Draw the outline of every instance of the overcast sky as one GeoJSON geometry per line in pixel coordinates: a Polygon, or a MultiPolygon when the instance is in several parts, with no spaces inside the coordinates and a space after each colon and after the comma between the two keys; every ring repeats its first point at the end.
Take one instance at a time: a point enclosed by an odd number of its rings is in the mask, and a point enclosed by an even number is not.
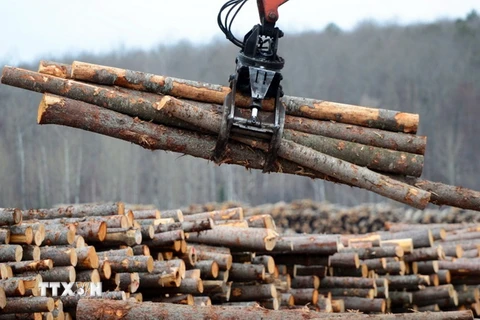
{"type": "MultiPolygon", "coordinates": [[[[80,1],[50,0],[2,0],[0,4],[0,62],[13,64],[46,58],[57,57],[69,52],[105,52],[119,47],[148,49],[160,43],[170,44],[185,38],[198,44],[224,37],[216,24],[216,17],[221,6],[227,0],[84,0],[80,1]]],[[[280,19],[278,24],[287,34],[305,30],[320,30],[332,21],[344,29],[352,29],[358,22],[373,19],[379,22],[395,22],[401,24],[416,22],[428,22],[440,18],[454,18],[463,17],[473,9],[480,11],[480,0],[410,0],[396,1],[374,0],[290,0],[279,9],[280,19]]],[[[258,20],[255,0],[250,0],[235,21],[237,36],[241,38],[258,20]]]]}

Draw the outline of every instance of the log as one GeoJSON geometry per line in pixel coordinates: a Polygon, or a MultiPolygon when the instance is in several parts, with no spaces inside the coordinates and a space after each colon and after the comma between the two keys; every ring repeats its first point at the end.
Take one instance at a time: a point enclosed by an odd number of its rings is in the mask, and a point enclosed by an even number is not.
{"type": "Polygon", "coordinates": [[[23,276],[33,276],[39,274],[44,282],[74,282],[76,279],[76,274],[75,267],[71,266],[56,266],[52,268],[53,269],[34,272],[28,272],[20,274],[23,276]]]}
{"type": "Polygon", "coordinates": [[[4,263],[8,266],[11,267],[11,268],[15,274],[34,271],[49,270],[53,268],[53,261],[50,259],[42,259],[44,260],[34,261],[28,261],[12,262],[4,263]]]}
{"type": "Polygon", "coordinates": [[[133,256],[134,254],[134,249],[133,251],[132,247],[126,247],[126,248],[103,251],[97,252],[98,256],[101,257],[106,258],[114,256],[118,256],[122,257],[127,256],[133,256]]]}
{"type": "Polygon", "coordinates": [[[211,298],[212,302],[219,302],[223,303],[230,300],[232,282],[227,282],[220,280],[204,280],[203,283],[204,291],[204,295],[207,295],[211,298]]]}
{"type": "Polygon", "coordinates": [[[415,177],[420,177],[422,173],[424,160],[423,156],[419,155],[396,151],[365,145],[358,143],[325,137],[286,129],[284,132],[283,138],[313,149],[325,154],[373,170],[394,174],[407,175],[415,177]]]}
{"type": "Polygon", "coordinates": [[[321,279],[320,280],[320,288],[358,288],[371,289],[376,288],[375,279],[368,278],[346,277],[326,277],[321,279]]]}
{"type": "Polygon", "coordinates": [[[187,233],[188,232],[198,232],[213,229],[214,223],[211,218],[204,218],[206,219],[194,220],[189,220],[181,222],[170,223],[164,224],[159,224],[155,226],[155,233],[159,233],[176,230],[182,230],[187,233]]]}
{"type": "MultiPolygon", "coordinates": [[[[202,136],[202,141],[199,145],[193,140],[200,140],[197,135],[187,136],[184,131],[178,132],[171,127],[168,131],[161,126],[149,123],[135,121],[129,117],[104,109],[100,110],[91,105],[63,98],[50,97],[43,100],[39,109],[38,123],[43,124],[62,124],[112,136],[136,143],[150,149],[160,149],[181,152],[206,159],[210,159],[212,150],[217,142],[213,137],[202,136]],[[116,128],[119,118],[123,119],[122,129],[116,128]],[[93,113],[99,116],[92,119],[88,116],[93,113]],[[95,124],[102,117],[102,126],[95,124]],[[132,127],[136,127],[137,133],[141,129],[143,133],[137,134],[132,127]],[[130,127],[129,133],[125,132],[124,127],[130,127]],[[145,128],[151,133],[145,135],[145,128]],[[156,134],[151,131],[162,131],[156,134]],[[77,119],[82,119],[82,123],[77,119]]],[[[401,184],[390,178],[376,174],[366,168],[349,166],[345,161],[338,164],[338,160],[323,155],[313,150],[285,140],[284,145],[285,154],[278,154],[282,157],[293,160],[301,165],[307,165],[320,172],[320,177],[327,172],[336,179],[340,178],[340,173],[328,166],[321,166],[319,162],[312,162],[311,157],[323,157],[332,160],[329,164],[342,170],[347,176],[341,176],[347,184],[357,185],[420,208],[424,208],[428,202],[430,195],[424,191],[401,184]],[[358,178],[362,173],[364,178],[368,178],[374,184],[367,182],[362,178],[358,178]],[[304,160],[298,160],[301,153],[304,160]]],[[[263,158],[262,154],[249,149],[250,154],[254,153],[258,158],[247,161],[238,161],[245,158],[245,154],[235,157],[233,153],[239,152],[230,146],[228,162],[256,168],[263,168],[263,158]]],[[[279,162],[283,172],[290,173],[303,173],[295,164],[279,162]]],[[[256,144],[256,147],[267,149],[266,145],[256,144]]]]}
{"type": "Polygon", "coordinates": [[[235,302],[242,301],[249,301],[264,300],[272,298],[277,298],[277,292],[275,286],[272,284],[247,285],[238,284],[233,283],[229,301],[235,302]]]}
{"type": "Polygon", "coordinates": [[[23,253],[23,249],[22,246],[18,245],[0,245],[0,262],[4,262],[15,261],[17,262],[22,260],[23,253]]]}
{"type": "Polygon", "coordinates": [[[76,274],[76,281],[84,283],[83,282],[87,283],[92,282],[96,283],[100,282],[101,278],[99,273],[97,269],[92,269],[94,270],[87,270],[77,271],[76,274]]]}
{"type": "Polygon", "coordinates": [[[62,247],[58,246],[54,247],[47,246],[40,248],[41,256],[44,259],[51,259],[55,266],[76,266],[78,261],[77,254],[75,248],[67,247],[62,247]]]}
{"type": "Polygon", "coordinates": [[[265,269],[264,265],[249,264],[239,263],[233,263],[229,271],[229,280],[232,281],[239,282],[262,281],[265,279],[265,269]]]}
{"type": "Polygon", "coordinates": [[[88,221],[84,222],[80,222],[75,224],[76,228],[76,234],[81,236],[88,242],[101,242],[105,240],[107,232],[107,224],[102,221],[88,221]]]}
{"type": "Polygon", "coordinates": [[[78,270],[82,270],[97,269],[99,266],[99,261],[97,253],[94,246],[87,246],[86,247],[80,248],[76,248],[75,250],[77,257],[77,262],[76,267],[78,270]]]}
{"type": "Polygon", "coordinates": [[[67,227],[53,224],[46,224],[45,231],[45,238],[43,242],[44,245],[70,245],[74,243],[75,237],[75,231],[67,227]]]}
{"type": "Polygon", "coordinates": [[[340,297],[356,297],[372,299],[375,297],[375,290],[373,289],[350,288],[323,288],[325,289],[320,288],[319,293],[324,295],[328,294],[332,294],[330,295],[338,298],[336,299],[340,299],[340,297]]]}
{"type": "Polygon", "coordinates": [[[328,257],[329,258],[328,263],[329,266],[333,267],[342,268],[340,267],[351,268],[359,268],[360,266],[360,261],[357,253],[353,252],[338,252],[328,257]]]}
{"type": "Polygon", "coordinates": [[[99,262],[99,266],[98,271],[102,280],[106,280],[110,279],[112,274],[111,265],[109,261],[107,260],[102,260],[100,261],[99,262]]]}
{"type": "Polygon", "coordinates": [[[54,62],[45,60],[41,60],[39,64],[38,72],[40,73],[53,75],[53,76],[61,78],[70,79],[71,77],[71,65],[59,63],[54,62]]]}
{"type": "MultiPolygon", "coordinates": [[[[143,236],[142,229],[117,228],[107,228],[106,231],[105,238],[102,240],[104,244],[109,246],[118,245],[125,245],[130,246],[139,245],[142,241],[143,236]]],[[[153,234],[153,227],[149,226],[146,231],[148,237],[144,238],[147,239],[153,234]]]]}
{"type": "MultiPolygon", "coordinates": [[[[72,65],[72,78],[80,80],[103,84],[124,86],[137,90],[141,90],[209,103],[222,104],[230,88],[203,83],[160,76],[155,76],[132,71],[84,63],[76,61],[72,65]]],[[[362,107],[318,100],[284,96],[282,100],[287,114],[315,119],[329,120],[392,131],[402,131],[412,133],[416,133],[420,116],[413,114],[403,113],[387,110],[362,107]]],[[[249,97],[240,97],[236,99],[238,106],[249,107],[249,97]]],[[[265,111],[273,107],[270,100],[270,105],[262,107],[265,111]]]]}
{"type": "Polygon", "coordinates": [[[356,297],[345,296],[343,297],[332,297],[336,299],[342,298],[344,302],[345,308],[347,310],[357,310],[364,313],[385,313],[386,309],[386,303],[384,299],[372,299],[356,297]]]}
{"type": "Polygon", "coordinates": [[[159,219],[161,218],[161,214],[159,210],[155,209],[146,209],[142,210],[132,210],[134,217],[136,220],[141,219],[159,219]]]}
{"type": "Polygon", "coordinates": [[[287,292],[289,293],[294,297],[294,301],[296,305],[304,305],[311,304],[315,305],[318,301],[319,295],[318,290],[317,290],[313,288],[304,288],[302,289],[291,289],[287,292]]]}
{"type": "Polygon", "coordinates": [[[414,274],[436,274],[439,270],[439,268],[438,261],[419,261],[417,262],[413,262],[412,265],[412,270],[414,274]]]}
{"type": "Polygon", "coordinates": [[[12,278],[8,279],[0,280],[0,287],[2,287],[4,291],[4,295],[8,297],[21,296],[25,295],[25,288],[23,280],[20,278],[12,278]]]}
{"type": "Polygon", "coordinates": [[[7,305],[2,309],[2,313],[8,314],[23,313],[46,312],[51,312],[54,308],[54,299],[46,297],[21,297],[23,298],[15,297],[7,298],[7,305]]]}
{"type": "Polygon", "coordinates": [[[302,288],[311,288],[318,289],[320,285],[320,278],[316,276],[298,276],[291,278],[291,288],[297,289],[302,288]]]}
{"type": "Polygon", "coordinates": [[[113,256],[108,258],[112,271],[117,273],[122,272],[152,272],[153,268],[153,258],[150,256],[141,256],[123,257],[113,256]]]}
{"type": "Polygon", "coordinates": [[[170,218],[174,219],[175,222],[183,222],[184,220],[183,212],[180,210],[178,209],[174,209],[176,210],[161,210],[161,216],[164,218],[170,218]]]}
{"type": "Polygon", "coordinates": [[[252,264],[260,264],[264,266],[265,268],[266,273],[274,273],[275,271],[275,261],[273,257],[271,256],[264,255],[260,255],[252,258],[251,261],[252,264]]]}
{"type": "Polygon", "coordinates": [[[407,289],[407,290],[411,289],[415,290],[419,289],[419,286],[426,286],[430,285],[430,277],[423,275],[405,275],[401,276],[397,275],[389,275],[384,277],[388,280],[390,289],[394,290],[397,289],[407,289]]]}
{"type": "MultiPolygon", "coordinates": [[[[97,299],[82,299],[78,302],[77,311],[77,320],[87,320],[101,319],[106,320],[115,319],[134,320],[151,318],[168,320],[177,319],[216,319],[220,320],[233,319],[247,319],[258,320],[267,318],[274,320],[319,319],[340,319],[352,320],[353,319],[384,319],[389,320],[398,319],[397,315],[365,315],[354,313],[345,313],[336,315],[331,313],[320,313],[302,309],[298,310],[270,310],[258,307],[247,307],[211,306],[207,308],[200,306],[191,306],[178,304],[146,302],[142,303],[130,301],[116,301],[97,299]]],[[[455,319],[460,320],[473,319],[473,315],[471,311],[457,311],[455,312],[405,314],[401,317],[406,320],[415,319],[424,319],[425,316],[432,320],[455,319]]]]}
{"type": "Polygon", "coordinates": [[[446,284],[448,285],[444,285],[433,287],[427,287],[422,290],[412,292],[413,304],[421,306],[426,305],[434,303],[437,303],[437,300],[445,298],[450,298],[454,296],[455,292],[454,287],[450,284],[446,284]]]}
{"type": "Polygon", "coordinates": [[[81,218],[87,216],[106,216],[119,214],[124,215],[124,204],[120,202],[115,203],[89,204],[69,205],[71,206],[48,209],[37,209],[27,210],[22,212],[23,217],[25,220],[40,219],[75,218],[81,218]]]}
{"type": "Polygon", "coordinates": [[[25,244],[30,245],[33,241],[33,231],[32,227],[28,226],[24,227],[20,227],[19,225],[14,225],[16,226],[10,226],[9,231],[10,229],[10,234],[9,243],[14,244],[25,244]]]}
{"type": "Polygon", "coordinates": [[[458,186],[453,186],[441,183],[418,178],[397,176],[394,178],[426,191],[431,192],[430,202],[439,206],[446,205],[471,210],[480,211],[480,192],[458,186]]]}
{"type": "Polygon", "coordinates": [[[184,215],[184,221],[191,221],[207,219],[209,218],[213,220],[244,220],[243,208],[237,207],[238,208],[233,208],[200,213],[188,215],[184,215]]]}
{"type": "Polygon", "coordinates": [[[120,290],[132,293],[136,292],[138,290],[140,283],[140,278],[138,273],[134,272],[135,273],[117,273],[115,276],[115,282],[117,286],[120,290]]]}
{"type": "Polygon", "coordinates": [[[244,229],[245,228],[224,227],[208,230],[198,233],[190,234],[189,242],[200,243],[214,245],[227,246],[233,249],[240,249],[244,251],[252,250],[255,251],[270,251],[274,248],[277,236],[276,232],[275,232],[270,229],[250,228],[244,229]]]}
{"type": "Polygon", "coordinates": [[[367,266],[363,264],[361,264],[359,268],[344,268],[330,267],[329,270],[329,274],[330,276],[351,277],[363,277],[365,278],[369,276],[369,271],[367,266]]]}
{"type": "Polygon", "coordinates": [[[185,234],[183,230],[172,230],[174,231],[170,231],[159,233],[155,233],[153,239],[143,241],[143,245],[144,244],[152,248],[165,247],[167,247],[173,245],[176,241],[185,239],[185,234]]]}
{"type": "Polygon", "coordinates": [[[262,228],[271,229],[275,231],[276,231],[275,221],[274,221],[273,217],[269,214],[263,214],[261,215],[257,215],[248,217],[246,220],[248,224],[249,227],[254,228],[262,228]]]}
{"type": "Polygon", "coordinates": [[[419,261],[438,260],[442,260],[445,258],[445,254],[442,247],[440,246],[436,246],[438,247],[423,248],[415,249],[410,253],[404,256],[404,261],[408,262],[419,261]]]}
{"type": "Polygon", "coordinates": [[[202,260],[196,262],[195,267],[201,270],[201,275],[202,279],[215,279],[218,277],[219,267],[217,262],[213,260],[202,260]]]}
{"type": "Polygon", "coordinates": [[[8,229],[0,229],[0,244],[9,244],[10,242],[10,230],[8,229]]]}
{"type": "Polygon", "coordinates": [[[286,129],[337,139],[347,141],[354,142],[365,145],[394,150],[417,154],[424,155],[426,147],[427,138],[424,136],[419,136],[412,134],[402,134],[354,125],[345,124],[337,122],[315,120],[294,116],[286,115],[284,125],[286,129]]]}
{"type": "Polygon", "coordinates": [[[277,240],[277,244],[272,252],[279,253],[310,254],[321,255],[328,255],[337,253],[340,245],[339,236],[337,235],[300,235],[296,236],[282,236],[277,240]],[[291,248],[286,250],[289,246],[291,248]]]}
{"type": "Polygon", "coordinates": [[[20,209],[12,208],[0,208],[0,226],[8,226],[17,225],[21,223],[22,221],[22,213],[20,209]]]}

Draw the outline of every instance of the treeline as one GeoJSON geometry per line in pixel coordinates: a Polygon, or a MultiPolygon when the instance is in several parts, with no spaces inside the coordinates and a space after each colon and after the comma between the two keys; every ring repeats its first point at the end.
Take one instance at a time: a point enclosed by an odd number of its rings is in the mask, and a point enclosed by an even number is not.
{"type": "MultiPolygon", "coordinates": [[[[332,24],[322,31],[285,36],[278,51],[286,60],[284,87],[286,94],[416,113],[420,114],[420,135],[429,136],[423,178],[480,190],[480,145],[478,141],[480,112],[480,17],[473,11],[463,19],[405,26],[364,23],[347,33],[332,24]]],[[[0,207],[47,207],[57,203],[87,202],[113,200],[135,203],[152,203],[161,208],[175,208],[191,203],[233,200],[256,204],[305,198],[348,205],[385,200],[367,192],[312,179],[250,171],[230,166],[217,166],[212,163],[166,152],[151,152],[125,142],[69,128],[36,125],[36,111],[41,95],[1,85],[0,90],[0,199],[0,207]]],[[[85,55],[43,58],[69,63],[77,60],[226,85],[229,74],[233,72],[237,48],[224,40],[203,47],[184,42],[174,46],[159,46],[150,51],[122,51],[99,56],[85,55]]],[[[35,70],[39,61],[21,67],[35,70]]]]}

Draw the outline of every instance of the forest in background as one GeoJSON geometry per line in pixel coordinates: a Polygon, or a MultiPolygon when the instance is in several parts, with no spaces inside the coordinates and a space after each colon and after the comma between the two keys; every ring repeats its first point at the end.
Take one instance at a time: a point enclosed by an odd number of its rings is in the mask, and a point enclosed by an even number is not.
{"type": "MultiPolygon", "coordinates": [[[[480,125],[480,18],[475,11],[456,21],[443,20],[432,23],[403,26],[364,22],[351,31],[345,32],[332,23],[322,31],[288,35],[280,42],[279,54],[286,60],[283,85],[285,94],[421,114],[418,135],[426,135],[428,139],[423,178],[480,190],[480,125]]],[[[0,199],[0,207],[38,208],[51,206],[57,203],[71,203],[120,200],[130,203],[151,203],[162,209],[177,208],[188,204],[230,200],[241,201],[252,205],[307,198],[350,206],[366,202],[378,202],[387,200],[366,191],[319,180],[280,174],[263,174],[259,171],[226,165],[218,166],[212,163],[179,154],[146,150],[126,142],[75,129],[57,126],[37,126],[36,117],[40,94],[0,85],[0,199]]],[[[227,84],[228,77],[233,71],[237,48],[225,39],[208,45],[196,46],[184,41],[172,46],[159,45],[150,51],[120,50],[104,55],[81,54],[73,56],[43,58],[68,63],[76,60],[218,84],[227,84]]],[[[36,62],[18,67],[36,70],[38,66],[36,62]]]]}

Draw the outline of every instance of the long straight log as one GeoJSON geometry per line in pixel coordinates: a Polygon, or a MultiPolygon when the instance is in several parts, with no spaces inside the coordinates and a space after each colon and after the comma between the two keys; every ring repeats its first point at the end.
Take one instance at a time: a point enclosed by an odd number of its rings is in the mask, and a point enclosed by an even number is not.
{"type": "Polygon", "coordinates": [[[24,297],[20,298],[7,298],[7,302],[6,306],[2,309],[2,313],[23,313],[46,312],[51,312],[54,308],[54,299],[46,297],[24,297]]]}
{"type": "Polygon", "coordinates": [[[49,209],[43,209],[27,210],[22,212],[24,220],[41,219],[72,218],[74,217],[81,218],[85,216],[106,216],[120,214],[124,214],[124,204],[120,202],[115,203],[95,204],[89,204],[71,205],[66,207],[62,207],[49,209]]]}
{"type": "Polygon", "coordinates": [[[189,242],[194,242],[215,245],[227,246],[233,249],[240,249],[244,251],[252,250],[255,251],[270,251],[274,248],[277,236],[277,234],[271,229],[250,228],[244,229],[245,228],[223,227],[196,233],[190,234],[189,242]]]}
{"type": "Polygon", "coordinates": [[[353,163],[357,165],[366,167],[372,170],[419,177],[422,173],[424,160],[424,156],[390,150],[337,139],[329,138],[307,133],[299,132],[288,129],[284,131],[284,138],[331,156],[353,163]]]}
{"type": "MultiPolygon", "coordinates": [[[[225,87],[198,82],[153,75],[127,70],[84,63],[76,61],[72,65],[72,78],[104,84],[123,86],[136,89],[210,103],[222,104],[230,89],[225,87]]],[[[285,106],[287,114],[316,119],[334,120],[338,122],[354,124],[394,131],[401,131],[415,133],[418,127],[419,115],[380,109],[362,107],[312,99],[283,96],[282,101],[285,106]]],[[[249,98],[239,96],[236,100],[239,106],[249,107],[249,98]]],[[[273,107],[272,101],[263,107],[267,110],[273,107]]]]}

